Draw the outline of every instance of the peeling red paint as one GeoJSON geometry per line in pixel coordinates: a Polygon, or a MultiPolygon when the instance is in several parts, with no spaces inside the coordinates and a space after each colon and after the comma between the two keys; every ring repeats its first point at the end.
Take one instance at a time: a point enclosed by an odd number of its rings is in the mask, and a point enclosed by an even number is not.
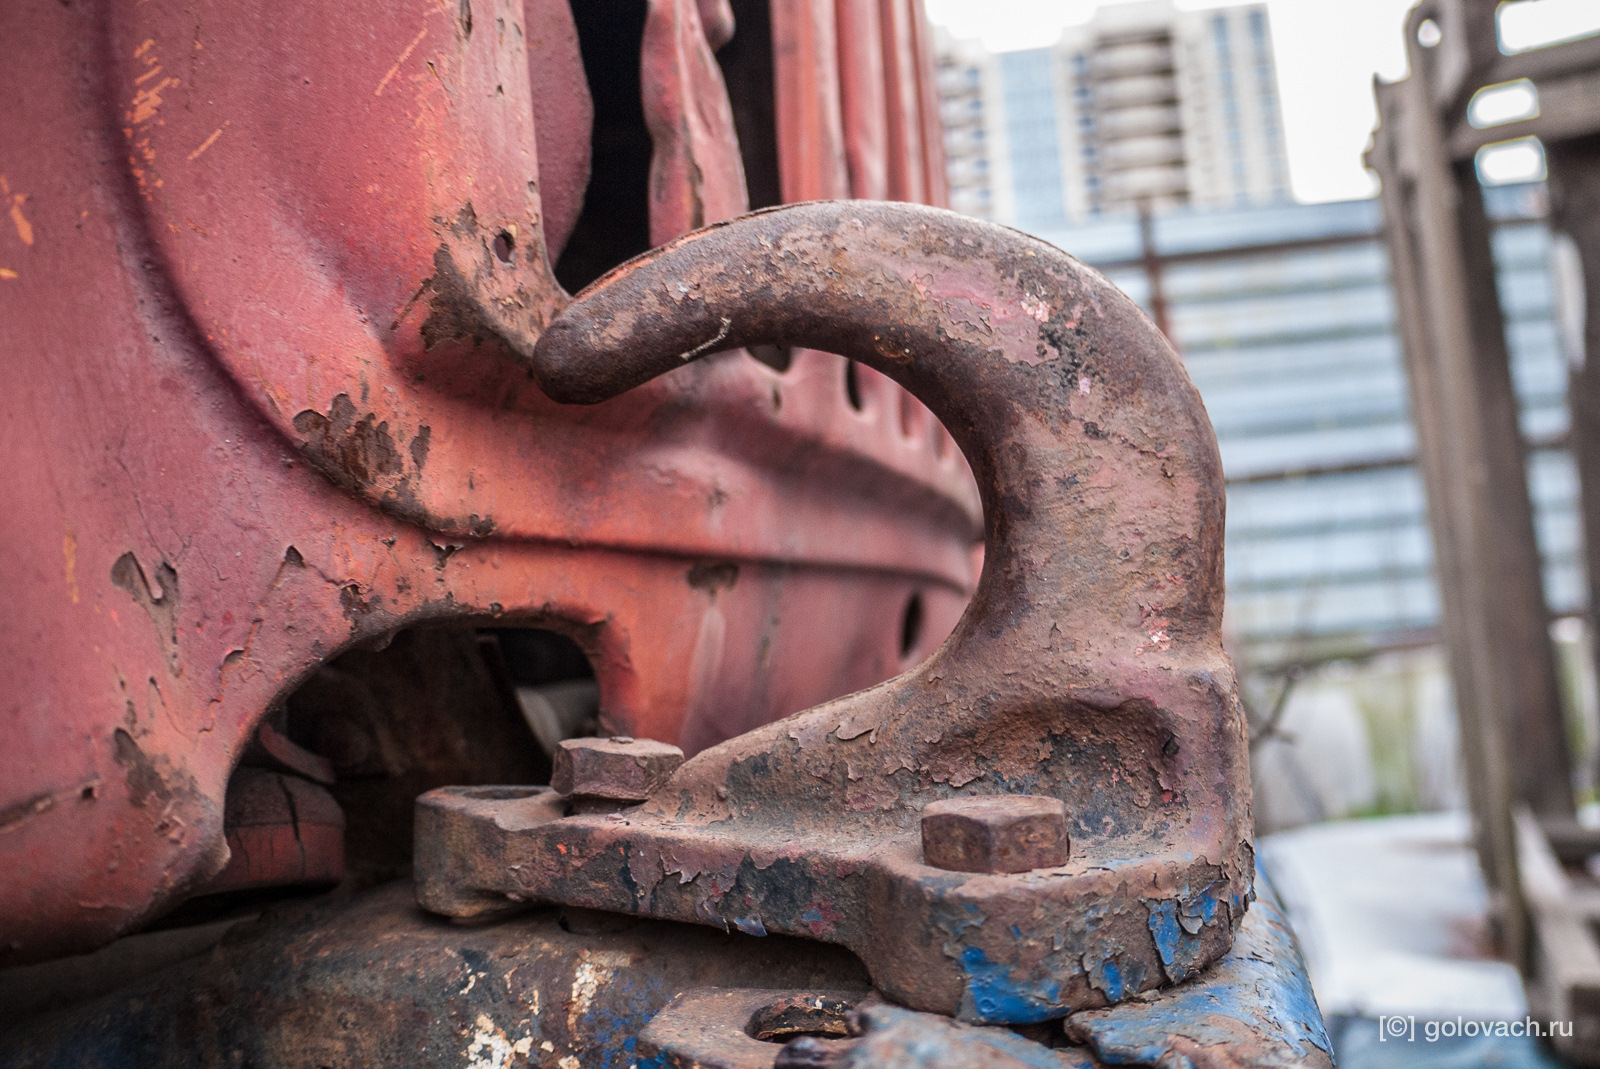
{"type": "MultiPolygon", "coordinates": [[[[29,609],[0,619],[7,753],[0,767],[0,964],[91,948],[180,902],[223,867],[225,785],[265,710],[333,655],[415,624],[495,620],[581,633],[600,680],[608,727],[698,748],[898,671],[900,613],[914,593],[924,600],[930,646],[952,625],[970,589],[979,507],[966,467],[938,434],[908,440],[897,423],[903,392],[886,380],[869,384],[864,413],[845,402],[840,358],[802,353],[782,375],[739,354],[719,355],[599,409],[559,405],[542,395],[525,362],[543,328],[567,302],[549,266],[575,225],[588,174],[590,103],[567,5],[507,0],[425,6],[400,19],[339,5],[109,0],[106,4],[0,5],[0,53],[22,80],[0,123],[8,147],[0,320],[16,326],[0,416],[12,464],[4,474],[8,541],[29,609]],[[704,561],[737,563],[738,585],[713,592],[723,625],[720,655],[698,676],[689,670],[712,592],[688,586],[684,574],[704,561]]],[[[661,225],[668,230],[739,210],[738,156],[725,125],[670,109],[719,106],[720,77],[691,33],[693,5],[661,2],[668,66],[682,93],[658,115],[661,183],[650,205],[701,204],[661,225]]]]}

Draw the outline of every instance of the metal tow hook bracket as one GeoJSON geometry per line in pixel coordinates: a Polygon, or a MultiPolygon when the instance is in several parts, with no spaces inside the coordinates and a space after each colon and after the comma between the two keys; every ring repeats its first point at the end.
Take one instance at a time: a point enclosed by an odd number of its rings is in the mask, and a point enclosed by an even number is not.
{"type": "Polygon", "coordinates": [[[760,212],[693,233],[623,265],[582,293],[540,337],[532,363],[541,386],[559,402],[598,403],[706,353],[772,342],[837,352],[884,372],[930,406],[965,452],[982,491],[987,539],[983,575],[968,611],[946,644],[921,665],[888,682],[752,731],[692,757],[638,807],[562,817],[549,792],[502,799],[438,792],[419,801],[417,892],[422,906],[450,914],[480,913],[507,900],[547,902],[837,942],[860,956],[882,994],[906,1006],[975,1022],[1027,1023],[1113,1002],[1188,978],[1225,953],[1254,893],[1247,741],[1233,670],[1221,644],[1224,494],[1216,440],[1198,395],[1169,345],[1136,305],[1096,273],[1049,244],[994,225],[907,203],[820,202],[760,212]]]}

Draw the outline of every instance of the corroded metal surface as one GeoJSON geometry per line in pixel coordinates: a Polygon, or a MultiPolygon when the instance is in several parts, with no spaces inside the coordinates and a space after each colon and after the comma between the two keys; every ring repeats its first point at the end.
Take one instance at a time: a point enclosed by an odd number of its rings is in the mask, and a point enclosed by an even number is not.
{"type": "Polygon", "coordinates": [[[1065,1019],[1063,1031],[1026,1038],[1002,1028],[965,1026],[939,1016],[906,1010],[869,996],[848,1007],[829,1005],[815,994],[796,992],[779,999],[774,991],[712,989],[687,992],[661,1010],[641,1036],[640,1049],[669,1065],[698,1065],[714,1069],[772,1069],[775,1055],[750,1039],[769,1008],[789,1001],[811,1010],[795,1022],[824,1039],[794,1044],[793,1056],[776,1062],[826,1069],[965,1069],[982,1065],[1002,1069],[1120,1065],[1233,1069],[1332,1069],[1331,1047],[1292,933],[1275,899],[1268,892],[1251,908],[1229,953],[1203,973],[1180,986],[1103,1009],[1079,1011],[1065,1019]]]}
{"type": "Polygon", "coordinates": [[[653,1016],[681,990],[708,985],[843,989],[866,993],[865,972],[839,948],[789,939],[755,940],[684,925],[643,921],[621,931],[566,930],[554,911],[543,911],[489,926],[464,927],[424,915],[410,902],[411,890],[402,884],[311,906],[285,906],[231,933],[214,951],[89,1005],[0,1033],[0,1065],[10,1069],[70,1065],[80,1069],[218,1069],[241,1065],[275,1069],[388,1066],[625,1069],[634,1061],[636,1038],[653,1016]]]}
{"type": "Polygon", "coordinates": [[[0,1029],[0,1067],[22,1069],[51,1065],[215,1069],[243,1064],[275,1069],[384,1065],[474,1069],[528,1065],[564,1069],[658,1069],[695,1064],[710,1069],[770,1069],[797,1030],[821,1034],[827,1069],[1087,1069],[1104,1065],[1207,1067],[1211,1069],[1330,1069],[1329,1045],[1292,936],[1269,894],[1251,908],[1228,955],[1188,983],[1136,1000],[1026,1030],[974,1027],[889,1005],[869,991],[861,965],[836,947],[778,937],[760,939],[651,920],[598,927],[545,910],[487,926],[446,924],[413,908],[407,886],[398,884],[351,898],[282,908],[234,931],[214,950],[109,997],[0,1029]]]}
{"type": "Polygon", "coordinates": [[[922,809],[920,823],[924,860],[936,867],[962,872],[1014,873],[1065,865],[1071,853],[1066,810],[1059,799],[1010,794],[947,799],[928,803],[922,809]]]}
{"type": "Polygon", "coordinates": [[[1198,397],[1171,349],[1132,301],[1058,249],[1011,231],[922,207],[836,202],[773,210],[694,234],[627,264],[583,293],[542,337],[533,365],[546,391],[566,401],[598,402],[720,346],[780,342],[837,351],[881,370],[924,400],[962,446],[978,478],[987,524],[985,568],[972,604],[950,639],[928,661],[890,682],[753,731],[694,757],[648,803],[620,814],[564,817],[502,834],[484,817],[478,891],[840,942],[862,956],[881,992],[905,1005],[979,1021],[1034,1022],[1183,980],[1224,953],[1252,895],[1253,861],[1245,736],[1232,668],[1221,646],[1223,492],[1215,440],[1198,397]],[[1019,793],[1051,795],[1067,803],[1075,856],[1064,866],[1012,875],[950,873],[925,864],[916,832],[920,808],[938,798],[1019,793]]]}
{"type": "Polygon", "coordinates": [[[560,794],[634,804],[644,801],[670,778],[683,761],[683,750],[668,744],[628,737],[565,739],[555,753],[551,787],[560,794]]]}
{"type": "Polygon", "coordinates": [[[508,895],[502,886],[499,844],[506,837],[565,815],[566,800],[548,787],[483,785],[434,788],[416,799],[414,864],[417,904],[433,912],[459,918],[472,918],[502,914],[519,907],[525,899],[514,893],[508,895]]]}
{"type": "Polygon", "coordinates": [[[663,1069],[692,1066],[698,1069],[773,1069],[774,1062],[793,1036],[802,1033],[822,1040],[821,1050],[842,1050],[850,1047],[847,1014],[868,994],[863,991],[787,990],[712,987],[691,989],[675,997],[640,1033],[637,1051],[646,1067],[663,1069]]]}
{"type": "Polygon", "coordinates": [[[658,1069],[1096,1069],[1100,1065],[1086,1049],[1052,1047],[1000,1027],[974,1026],[889,1005],[876,997],[825,992],[711,988],[687,991],[659,1012],[639,1037],[638,1050],[647,1057],[639,1064],[658,1069]],[[760,1027],[787,1008],[791,1032],[804,1034],[776,1047],[786,1036],[760,1027]],[[772,1037],[765,1044],[756,1038],[760,1034],[772,1037]]]}
{"type": "Polygon", "coordinates": [[[1256,902],[1228,954],[1218,965],[1192,982],[1148,1000],[1133,1001],[1108,1010],[1090,1010],[1073,1015],[1066,1021],[1066,1034],[1093,1048],[1108,1064],[1205,1066],[1209,1069],[1333,1069],[1332,1049],[1292,930],[1274,896],[1264,893],[1256,902]]]}
{"type": "MultiPolygon", "coordinates": [[[[354,3],[88,0],[66,4],[0,4],[0,55],[19,80],[1,117],[0,312],[9,378],[0,399],[9,577],[28,609],[0,617],[0,734],[0,965],[85,949],[143,924],[206,886],[227,863],[223,803],[229,776],[268,710],[339,654],[425,623],[545,626],[578,640],[596,670],[604,729],[678,742],[691,752],[792,711],[884,679],[923,656],[951,627],[970,588],[979,505],[961,460],[937,425],[902,418],[905,393],[886,381],[864,383],[853,406],[839,357],[803,353],[785,373],[728,353],[597,409],[554,404],[517,359],[566,300],[551,271],[574,231],[590,180],[593,104],[570,9],[550,0],[403,3],[382,17],[354,3]],[[923,627],[904,641],[913,603],[923,627]]],[[[705,49],[732,29],[725,4],[659,0],[625,64],[654,87],[646,136],[654,183],[632,205],[660,238],[745,204],[718,71],[705,49]]],[[[346,808],[365,780],[333,786],[346,808]]]]}

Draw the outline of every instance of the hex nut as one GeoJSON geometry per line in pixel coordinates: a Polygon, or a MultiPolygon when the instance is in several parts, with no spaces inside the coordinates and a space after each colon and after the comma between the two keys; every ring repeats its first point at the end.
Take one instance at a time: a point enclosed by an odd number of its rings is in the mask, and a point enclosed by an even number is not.
{"type": "Polygon", "coordinates": [[[567,739],[559,743],[553,762],[552,787],[559,793],[570,798],[597,799],[634,804],[645,800],[668,780],[685,759],[682,750],[675,746],[651,740],[615,737],[567,739]]]}
{"type": "Polygon", "coordinates": [[[1070,853],[1066,806],[1059,798],[1031,795],[1002,795],[953,798],[929,803],[921,813],[921,830],[925,863],[946,870],[979,873],[1015,873],[1066,864],[1070,853]]]}

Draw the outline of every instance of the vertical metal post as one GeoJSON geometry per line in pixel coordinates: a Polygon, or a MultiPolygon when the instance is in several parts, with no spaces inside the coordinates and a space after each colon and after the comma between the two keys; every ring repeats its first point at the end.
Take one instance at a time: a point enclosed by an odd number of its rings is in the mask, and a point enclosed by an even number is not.
{"type": "Polygon", "coordinates": [[[1164,294],[1163,271],[1163,262],[1156,248],[1154,237],[1154,226],[1151,198],[1145,195],[1138,200],[1138,222],[1141,247],[1141,261],[1149,289],[1149,307],[1152,318],[1160,331],[1177,347],[1170,329],[1168,304],[1164,294]]]}
{"type": "MultiPolygon", "coordinates": [[[[1600,364],[1588,357],[1600,357],[1600,133],[1562,141],[1550,141],[1546,146],[1553,229],[1570,241],[1579,261],[1578,292],[1569,295],[1583,314],[1579,337],[1568,339],[1568,395],[1571,449],[1579,476],[1581,513],[1591,628],[1600,609],[1600,364]]],[[[1591,639],[1592,651],[1600,671],[1600,645],[1591,639]]]]}
{"type": "Polygon", "coordinates": [[[1407,44],[1412,76],[1379,92],[1382,124],[1370,160],[1383,177],[1385,215],[1436,553],[1450,653],[1480,852],[1487,877],[1501,899],[1507,949],[1513,961],[1526,964],[1528,940],[1510,806],[1520,800],[1543,818],[1572,817],[1571,770],[1526,477],[1526,462],[1495,280],[1489,225],[1472,161],[1453,160],[1446,138],[1471,94],[1456,88],[1435,93],[1437,55],[1419,45],[1416,32],[1428,13],[1419,8],[1407,20],[1407,44]]]}
{"type": "Polygon", "coordinates": [[[1571,819],[1575,813],[1571,759],[1558,678],[1527,476],[1527,449],[1520,432],[1519,415],[1491,246],[1491,230],[1472,160],[1451,162],[1450,176],[1456,192],[1455,213],[1472,348],[1462,355],[1471,361],[1476,405],[1482,421],[1485,473],[1478,503],[1483,510],[1489,638],[1498,657],[1495,668],[1504,689],[1499,700],[1508,732],[1515,796],[1541,818],[1571,819]]]}
{"type": "MultiPolygon", "coordinates": [[[[1491,836],[1491,812],[1509,805],[1509,791],[1491,789],[1481,716],[1485,704],[1476,690],[1470,655],[1464,557],[1453,518],[1458,507],[1450,500],[1455,487],[1448,475],[1447,459],[1451,454],[1436,357],[1432,349],[1421,290],[1421,275],[1414,222],[1415,188],[1400,162],[1405,101],[1400,85],[1375,85],[1381,119],[1367,163],[1378,172],[1387,246],[1414,427],[1434,550],[1434,564],[1441,600],[1440,629],[1444,637],[1460,724],[1460,744],[1477,850],[1490,886],[1505,886],[1504,857],[1508,856],[1503,836],[1491,836]]],[[[1506,782],[1501,753],[1501,771],[1492,782],[1506,782]]]]}

